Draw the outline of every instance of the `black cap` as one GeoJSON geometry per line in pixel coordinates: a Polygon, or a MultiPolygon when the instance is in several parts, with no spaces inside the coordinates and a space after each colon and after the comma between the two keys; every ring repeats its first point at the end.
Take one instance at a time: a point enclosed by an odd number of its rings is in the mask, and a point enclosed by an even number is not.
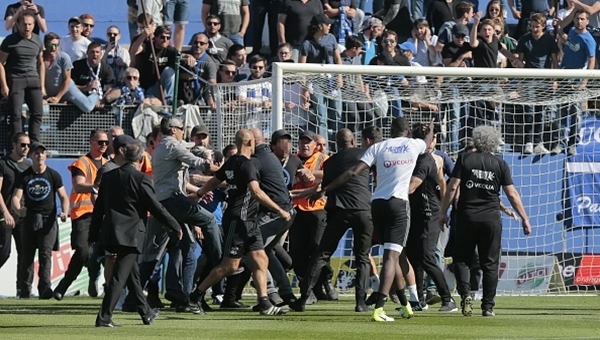
{"type": "Polygon", "coordinates": [[[208,128],[204,125],[197,125],[195,126],[194,126],[191,132],[191,136],[194,136],[200,134],[206,134],[208,137],[210,134],[208,128]]]}
{"type": "Polygon", "coordinates": [[[306,138],[312,141],[314,141],[316,138],[316,134],[314,132],[307,130],[306,130],[299,136],[299,140],[300,139],[306,138]]]}
{"type": "Polygon", "coordinates": [[[80,17],[76,16],[75,17],[71,17],[68,22],[68,24],[72,23],[73,22],[77,22],[75,23],[81,24],[81,20],[80,17]]]}
{"type": "Polygon", "coordinates": [[[314,25],[325,24],[333,24],[335,21],[332,19],[331,19],[324,14],[318,14],[314,16],[313,16],[311,20],[310,24],[314,25]]]}
{"type": "Polygon", "coordinates": [[[279,139],[286,138],[291,140],[292,138],[290,133],[283,129],[278,130],[274,131],[271,137],[271,144],[276,144],[279,139]]]}
{"type": "Polygon", "coordinates": [[[117,151],[120,147],[124,147],[126,145],[135,141],[135,139],[128,135],[124,134],[115,137],[112,142],[113,150],[117,151]]]}
{"type": "Polygon", "coordinates": [[[456,23],[452,28],[452,34],[455,35],[463,35],[467,36],[469,35],[469,31],[467,27],[465,25],[458,23],[456,23]]]}
{"type": "Polygon", "coordinates": [[[34,152],[38,149],[41,148],[45,151],[47,150],[47,147],[43,144],[39,142],[35,142],[30,145],[29,155],[30,154],[34,152]]]}

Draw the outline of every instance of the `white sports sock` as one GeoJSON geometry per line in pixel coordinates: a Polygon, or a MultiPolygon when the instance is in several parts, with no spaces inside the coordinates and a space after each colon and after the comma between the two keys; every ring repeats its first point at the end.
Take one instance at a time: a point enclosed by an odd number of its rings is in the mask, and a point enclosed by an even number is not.
{"type": "Polygon", "coordinates": [[[409,301],[418,302],[419,302],[419,297],[417,291],[416,285],[411,285],[407,286],[409,293],[410,297],[409,301]]]}
{"type": "Polygon", "coordinates": [[[380,282],[379,276],[377,274],[370,276],[370,280],[371,286],[374,292],[378,292],[379,288],[380,282]]]}

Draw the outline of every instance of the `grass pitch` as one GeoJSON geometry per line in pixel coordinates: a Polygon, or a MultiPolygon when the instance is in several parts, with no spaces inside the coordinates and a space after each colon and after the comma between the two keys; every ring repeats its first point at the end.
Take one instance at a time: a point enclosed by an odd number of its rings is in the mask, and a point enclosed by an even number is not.
{"type": "MultiPolygon", "coordinates": [[[[400,319],[392,302],[388,303],[385,310],[397,320],[392,323],[376,323],[370,321],[370,314],[355,313],[353,300],[348,297],[336,302],[322,302],[307,307],[307,311],[303,313],[292,312],[282,317],[263,317],[249,310],[231,311],[216,310],[204,316],[178,313],[167,309],[162,311],[160,316],[152,326],[143,326],[137,314],[116,312],[113,319],[115,323],[122,326],[114,329],[94,328],[94,321],[102,299],[82,298],[67,298],[62,301],[16,300],[12,299],[0,300],[0,339],[42,339],[46,340],[89,339],[262,339],[418,339],[557,339],[578,338],[600,339],[600,296],[546,296],[542,297],[498,297],[495,318],[484,318],[480,316],[479,303],[475,304],[474,316],[469,318],[461,316],[460,312],[445,314],[437,312],[439,305],[430,306],[429,310],[416,313],[415,317],[409,320],[400,319]]],[[[244,303],[250,305],[255,301],[248,299],[244,303]]]]}

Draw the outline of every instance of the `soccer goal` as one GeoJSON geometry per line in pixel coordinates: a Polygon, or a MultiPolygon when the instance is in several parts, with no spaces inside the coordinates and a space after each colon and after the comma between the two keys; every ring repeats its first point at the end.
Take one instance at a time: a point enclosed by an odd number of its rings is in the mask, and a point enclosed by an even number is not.
{"type": "MultiPolygon", "coordinates": [[[[220,94],[244,93],[247,100],[224,96],[219,97],[217,114],[213,123],[220,147],[232,142],[235,130],[245,127],[260,127],[268,138],[273,130],[284,128],[296,138],[301,131],[308,129],[324,136],[328,142],[329,152],[336,152],[335,133],[342,128],[351,128],[359,142],[363,127],[375,125],[382,129],[384,138],[389,137],[389,124],[394,117],[404,116],[412,123],[425,122],[434,117],[438,133],[437,147],[454,158],[467,146],[473,128],[480,125],[490,125],[500,129],[504,142],[496,155],[507,161],[533,226],[533,235],[524,237],[519,223],[503,215],[503,234],[499,292],[506,294],[538,294],[595,291],[600,285],[600,103],[597,110],[597,99],[600,95],[600,72],[582,70],[495,69],[374,66],[357,66],[275,63],[271,78],[249,83],[218,84],[216,88],[220,94]]],[[[332,262],[338,289],[343,292],[353,289],[354,266],[351,251],[352,235],[350,231],[341,242],[332,262]]],[[[374,248],[374,254],[379,255],[379,248],[374,248]]],[[[451,263],[451,258],[445,258],[444,263],[451,263]]]]}

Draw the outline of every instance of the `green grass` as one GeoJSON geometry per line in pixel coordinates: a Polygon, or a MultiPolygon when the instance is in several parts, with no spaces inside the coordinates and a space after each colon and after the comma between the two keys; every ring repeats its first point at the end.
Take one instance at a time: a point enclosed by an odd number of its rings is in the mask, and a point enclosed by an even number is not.
{"type": "MultiPolygon", "coordinates": [[[[281,317],[262,317],[250,310],[233,312],[216,310],[204,316],[182,314],[167,310],[161,312],[160,318],[151,326],[143,326],[137,314],[115,312],[114,322],[122,326],[116,329],[94,328],[94,322],[101,300],[88,298],[67,298],[61,302],[30,300],[0,300],[0,339],[42,339],[46,340],[95,339],[255,339],[401,339],[531,339],[600,338],[600,296],[548,296],[544,297],[501,297],[497,299],[496,318],[484,318],[480,316],[478,303],[473,317],[467,318],[458,313],[443,314],[436,312],[440,305],[433,306],[427,311],[417,313],[410,321],[398,318],[392,323],[375,323],[370,321],[370,314],[353,313],[353,301],[349,297],[337,302],[326,302],[308,306],[305,313],[291,313],[281,317]]],[[[389,315],[398,316],[394,309],[396,305],[389,302],[385,309],[389,315]]],[[[251,304],[252,300],[245,300],[245,304],[251,304]]]]}

